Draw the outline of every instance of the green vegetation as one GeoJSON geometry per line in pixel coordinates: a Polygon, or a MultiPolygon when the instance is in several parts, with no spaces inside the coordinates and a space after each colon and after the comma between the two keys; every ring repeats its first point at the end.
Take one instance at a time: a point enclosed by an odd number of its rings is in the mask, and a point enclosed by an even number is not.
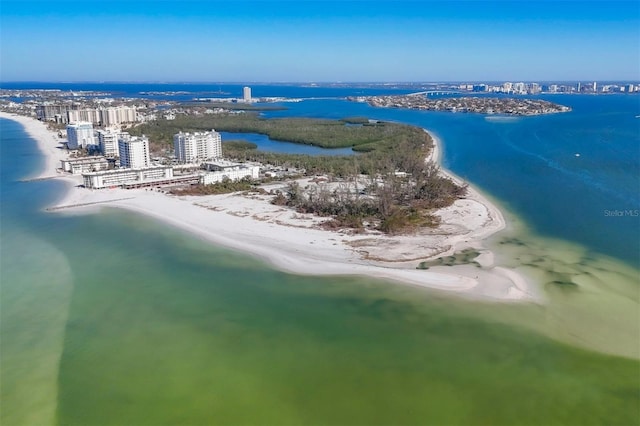
{"type": "Polygon", "coordinates": [[[372,176],[368,186],[360,191],[356,180],[346,182],[332,191],[326,188],[312,186],[302,189],[296,181],[289,184],[284,194],[279,194],[273,199],[274,204],[294,207],[299,212],[334,217],[334,220],[326,225],[333,228],[347,227],[361,230],[366,222],[382,232],[392,234],[410,231],[423,227],[431,227],[439,224],[439,218],[429,213],[433,209],[447,206],[466,194],[467,186],[459,186],[440,174],[436,165],[428,164],[411,178],[389,173],[381,180],[372,176]]]}
{"type": "Polygon", "coordinates": [[[255,133],[264,134],[276,140],[313,145],[325,148],[337,148],[352,147],[359,151],[368,152],[401,140],[417,138],[424,141],[425,135],[421,129],[402,124],[381,122],[371,123],[366,119],[358,117],[344,120],[334,120],[299,118],[264,119],[255,114],[221,114],[205,116],[179,116],[174,120],[159,120],[136,127],[130,133],[139,135],[146,134],[152,142],[163,144],[171,144],[173,135],[181,131],[200,131],[214,128],[219,131],[242,133],[255,133]],[[356,126],[348,124],[362,124],[356,126]]]}
{"type": "MultiPolygon", "coordinates": [[[[363,117],[352,117],[341,120],[326,120],[303,118],[264,119],[252,114],[229,114],[203,117],[183,116],[171,121],[161,120],[135,128],[138,134],[146,134],[153,141],[170,143],[174,134],[180,131],[200,131],[214,128],[218,131],[260,133],[277,140],[314,145],[327,148],[352,147],[362,153],[351,156],[314,156],[273,153],[257,151],[254,144],[244,141],[230,141],[223,144],[224,156],[239,161],[255,161],[271,165],[304,169],[307,175],[326,174],[344,179],[348,187],[338,191],[321,190],[317,193],[291,185],[286,193],[276,197],[274,203],[293,207],[302,212],[335,217],[330,226],[341,227],[362,228],[366,222],[386,233],[405,232],[420,227],[437,225],[438,221],[429,210],[447,206],[466,194],[466,186],[460,186],[440,174],[438,167],[424,162],[433,145],[430,136],[420,128],[396,123],[372,122],[363,117]],[[357,188],[356,182],[359,175],[369,175],[370,182],[365,192],[357,188]]],[[[197,189],[198,193],[221,193],[217,192],[201,192],[211,190],[197,189]]],[[[242,189],[225,188],[222,193],[242,189]]]]}
{"type": "Polygon", "coordinates": [[[366,124],[370,124],[369,118],[365,117],[356,116],[352,117],[347,117],[340,120],[348,124],[362,124],[362,125],[366,124]]]}
{"type": "Polygon", "coordinates": [[[246,178],[236,181],[232,181],[226,177],[222,182],[206,185],[199,184],[184,188],[171,190],[170,193],[174,195],[215,195],[256,189],[256,184],[250,178],[246,178]]]}
{"type": "Polygon", "coordinates": [[[223,142],[222,146],[224,151],[240,151],[253,150],[257,149],[257,144],[244,140],[231,140],[223,142]]]}

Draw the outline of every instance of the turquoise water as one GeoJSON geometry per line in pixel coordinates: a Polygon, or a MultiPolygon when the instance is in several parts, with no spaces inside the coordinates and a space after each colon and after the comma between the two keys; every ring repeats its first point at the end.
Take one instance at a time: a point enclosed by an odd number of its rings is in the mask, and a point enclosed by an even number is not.
{"type": "MultiPolygon", "coordinates": [[[[1,119],[0,170],[1,217],[0,295],[2,424],[458,424],[637,424],[640,418],[640,363],[638,358],[638,272],[624,256],[613,257],[612,243],[588,246],[570,238],[551,239],[541,214],[521,215],[528,198],[521,195],[507,205],[519,215],[512,218],[513,229],[494,238],[499,260],[537,277],[550,301],[545,305],[505,305],[465,301],[435,292],[365,279],[301,277],[278,272],[253,259],[221,249],[143,217],[111,209],[89,216],[45,214],[41,208],[54,202],[63,189],[59,181],[18,182],[41,164],[38,151],[17,124],[1,119]],[[613,352],[627,357],[598,353],[613,352]]],[[[448,140],[465,127],[449,125],[464,116],[437,118],[407,112],[406,121],[431,127],[445,140],[446,164],[461,175],[471,176],[483,169],[470,158],[492,158],[503,164],[495,149],[511,139],[475,148],[469,140],[448,140]]],[[[339,101],[300,103],[299,115],[327,110],[339,115],[339,101]]],[[[477,130],[490,129],[493,136],[504,125],[466,116],[477,130]]],[[[619,164],[628,159],[632,168],[620,172],[625,176],[635,172],[634,152],[623,149],[619,164]]],[[[625,249],[633,249],[626,238],[618,240],[625,249]]],[[[389,118],[404,116],[401,111],[388,111],[389,118]]],[[[478,183],[488,190],[494,177],[478,183]]],[[[615,221],[606,238],[619,231],[615,221]]],[[[503,186],[517,187],[515,176],[503,186]]],[[[490,192],[501,199],[501,191],[490,192]]]]}

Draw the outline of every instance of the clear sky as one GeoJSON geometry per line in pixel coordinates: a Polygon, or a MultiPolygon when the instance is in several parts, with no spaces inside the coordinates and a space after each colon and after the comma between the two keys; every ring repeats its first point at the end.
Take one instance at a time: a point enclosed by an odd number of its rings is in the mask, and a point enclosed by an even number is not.
{"type": "Polygon", "coordinates": [[[113,0],[109,1],[89,0],[0,0],[0,81],[214,81],[227,82],[443,81],[640,80],[640,1],[352,1],[295,1],[113,0]]]}

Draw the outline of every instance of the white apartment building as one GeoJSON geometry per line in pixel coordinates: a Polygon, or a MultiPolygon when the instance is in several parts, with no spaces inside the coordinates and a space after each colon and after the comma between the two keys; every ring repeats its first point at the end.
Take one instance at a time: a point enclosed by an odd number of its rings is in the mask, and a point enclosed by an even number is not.
{"type": "Polygon", "coordinates": [[[134,168],[138,169],[150,167],[151,163],[150,160],[148,139],[144,136],[141,137],[131,136],[127,133],[120,133],[118,140],[118,148],[121,168],[134,168]]]}
{"type": "Polygon", "coordinates": [[[111,107],[103,108],[99,110],[100,114],[100,121],[103,126],[115,126],[119,125],[123,123],[131,123],[137,121],[137,112],[135,107],[118,106],[120,107],[111,107]]]}
{"type": "Polygon", "coordinates": [[[246,86],[243,89],[243,98],[244,102],[251,102],[252,98],[251,92],[251,88],[246,86]]]}
{"type": "Polygon", "coordinates": [[[152,183],[157,181],[161,182],[173,178],[173,169],[169,166],[154,166],[138,169],[123,169],[109,170],[90,173],[83,173],[83,182],[85,187],[91,189],[98,189],[121,186],[126,184],[137,183],[152,183]]]}
{"type": "Polygon", "coordinates": [[[95,124],[100,124],[100,114],[98,110],[91,108],[87,109],[71,109],[67,111],[67,118],[69,123],[78,122],[87,122],[95,124]]]}
{"type": "Polygon", "coordinates": [[[101,153],[105,156],[110,158],[119,157],[119,147],[118,138],[120,133],[115,131],[109,130],[97,130],[96,132],[98,144],[101,153]]]}
{"type": "Polygon", "coordinates": [[[242,88],[242,100],[246,102],[250,102],[252,101],[251,94],[251,87],[246,86],[242,88]]]}
{"type": "Polygon", "coordinates": [[[66,112],[68,122],[90,122],[97,125],[99,124],[103,126],[116,126],[125,123],[137,122],[137,112],[135,107],[119,106],[117,107],[97,108],[70,109],[66,112]]]}
{"type": "Polygon", "coordinates": [[[222,156],[221,137],[213,128],[210,132],[179,133],[174,135],[174,149],[176,158],[183,163],[193,163],[206,160],[212,158],[219,158],[222,156]]]}
{"type": "Polygon", "coordinates": [[[108,160],[102,156],[94,156],[90,157],[85,157],[61,160],[61,168],[66,172],[77,174],[107,170],[109,166],[108,160]]]}
{"type": "Polygon", "coordinates": [[[88,122],[79,122],[66,125],[68,142],[67,145],[69,149],[74,149],[85,148],[91,145],[95,145],[94,132],[92,123],[88,122]]]}
{"type": "Polygon", "coordinates": [[[219,160],[205,163],[205,167],[209,172],[201,176],[200,183],[206,185],[217,183],[227,179],[234,181],[248,177],[254,179],[259,179],[260,166],[252,164],[246,164],[230,162],[230,161],[219,160]]]}

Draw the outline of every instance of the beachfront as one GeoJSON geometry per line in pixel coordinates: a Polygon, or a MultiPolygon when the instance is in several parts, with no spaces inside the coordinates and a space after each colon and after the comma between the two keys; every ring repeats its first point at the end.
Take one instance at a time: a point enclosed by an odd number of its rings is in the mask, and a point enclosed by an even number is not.
{"type": "MultiPolygon", "coordinates": [[[[59,146],[59,140],[44,124],[32,118],[9,115],[2,113],[2,117],[18,121],[36,141],[45,158],[43,169],[35,178],[55,177],[65,181],[68,189],[64,198],[51,207],[65,213],[87,213],[106,206],[134,211],[175,226],[216,244],[255,255],[283,270],[299,274],[318,275],[363,275],[491,300],[541,300],[535,288],[521,275],[495,264],[493,253],[482,245],[483,240],[505,228],[505,220],[500,211],[476,190],[470,188],[466,197],[437,212],[442,222],[438,228],[424,230],[414,235],[390,236],[376,234],[362,235],[320,229],[316,226],[321,219],[269,204],[269,196],[232,194],[205,196],[170,196],[163,193],[141,189],[129,190],[118,189],[94,191],[80,187],[79,179],[56,171],[66,154],[59,146]],[[416,270],[416,266],[423,261],[453,254],[471,247],[481,254],[475,259],[483,268],[470,265],[462,265],[416,270]]],[[[434,137],[436,147],[431,154],[432,159],[439,160],[439,141],[434,137]]]]}

